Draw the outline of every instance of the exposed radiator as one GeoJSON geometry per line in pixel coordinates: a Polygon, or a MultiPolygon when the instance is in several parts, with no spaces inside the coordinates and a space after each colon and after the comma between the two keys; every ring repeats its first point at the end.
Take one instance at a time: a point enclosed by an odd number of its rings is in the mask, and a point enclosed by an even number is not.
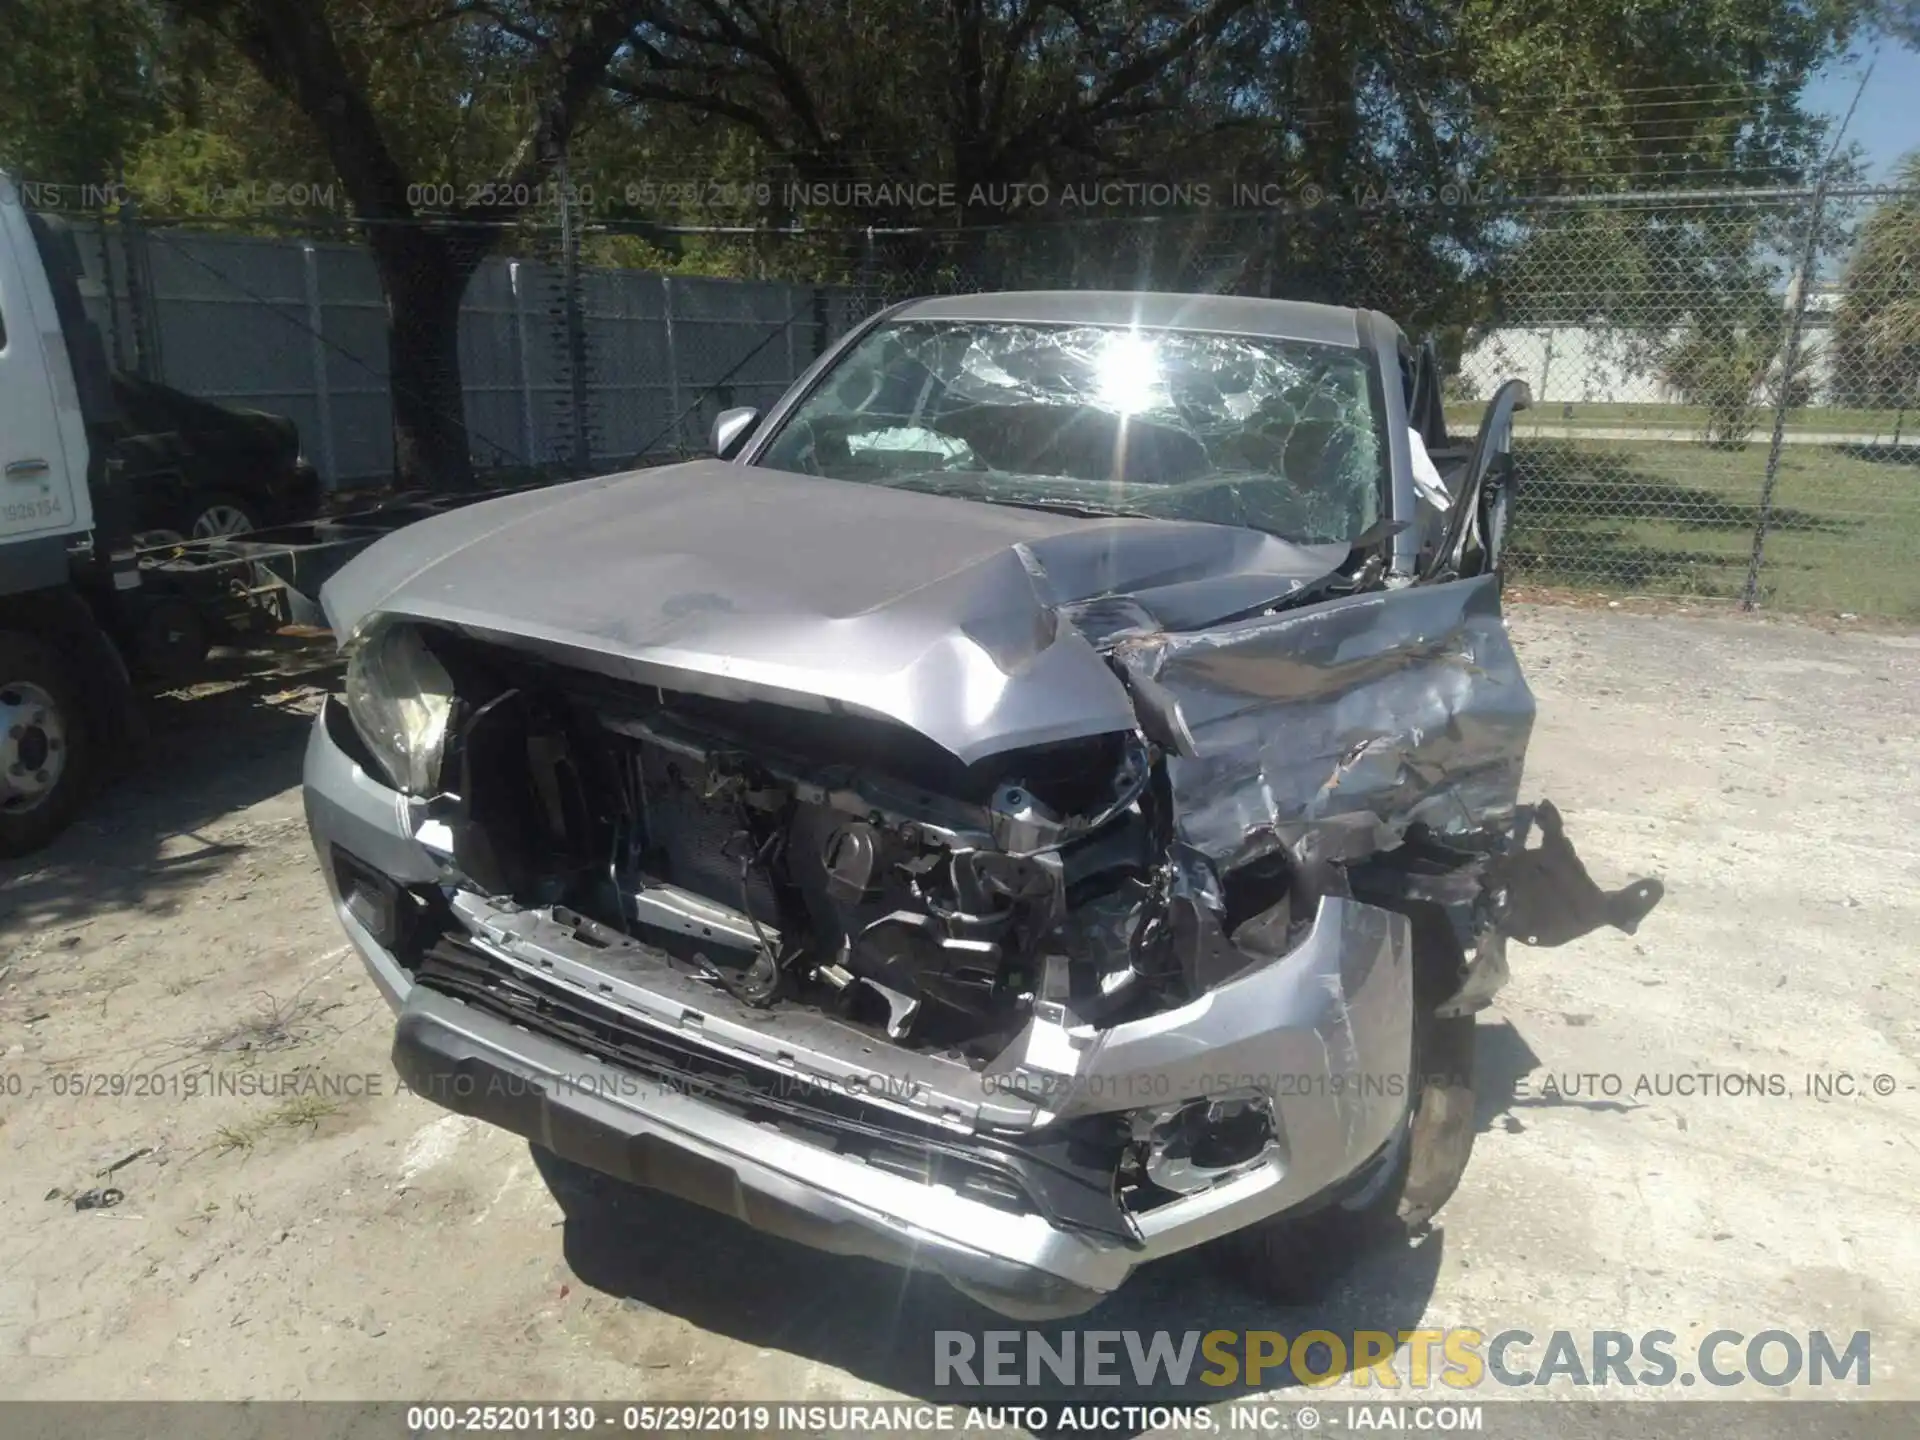
{"type": "Polygon", "coordinates": [[[738,837],[743,825],[737,807],[728,799],[708,800],[700,793],[704,778],[698,763],[663,747],[639,741],[615,740],[629,749],[630,763],[624,768],[637,784],[643,830],[640,864],[652,876],[736,910],[745,908],[766,926],[776,926],[779,911],[763,866],[752,866],[742,889],[742,859],[748,842],[738,837]]]}

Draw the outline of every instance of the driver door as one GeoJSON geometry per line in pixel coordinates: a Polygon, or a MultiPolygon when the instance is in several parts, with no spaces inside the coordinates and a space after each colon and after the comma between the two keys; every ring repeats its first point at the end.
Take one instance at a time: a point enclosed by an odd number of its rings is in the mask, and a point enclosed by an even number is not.
{"type": "Polygon", "coordinates": [[[1518,481],[1511,454],[1514,416],[1532,403],[1528,385],[1517,378],[1502,383],[1488,403],[1472,440],[1455,439],[1448,434],[1443,404],[1442,370],[1432,338],[1426,339],[1413,366],[1408,407],[1409,424],[1424,443],[1451,501],[1422,550],[1420,573],[1423,580],[1461,579],[1499,571],[1518,481]]]}

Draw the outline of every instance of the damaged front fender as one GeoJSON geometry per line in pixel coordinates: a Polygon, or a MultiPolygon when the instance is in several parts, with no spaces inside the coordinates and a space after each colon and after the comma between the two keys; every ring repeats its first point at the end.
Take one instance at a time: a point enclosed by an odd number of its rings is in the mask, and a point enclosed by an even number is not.
{"type": "Polygon", "coordinates": [[[1114,654],[1130,684],[1143,695],[1142,714],[1165,746],[1180,838],[1226,870],[1280,847],[1300,862],[1356,860],[1394,847],[1415,824],[1443,835],[1506,827],[1512,818],[1536,707],[1501,619],[1497,578],[1487,578],[1363,594],[1193,633],[1156,635],[1122,642],[1114,654]]]}
{"type": "Polygon", "coordinates": [[[1658,880],[1640,880],[1612,894],[1601,891],[1582,867],[1550,802],[1524,808],[1517,800],[1536,708],[1502,619],[1497,575],[1357,595],[1192,633],[1134,636],[1116,643],[1112,657],[1130,686],[1146,733],[1163,747],[1175,839],[1190,858],[1183,870],[1210,869],[1221,884],[1185,888],[1218,891],[1280,857],[1302,902],[1341,892],[1420,917],[1432,978],[1423,1002],[1445,1016],[1484,1008],[1507,978],[1504,941],[1556,946],[1607,923],[1630,932],[1663,894],[1658,880]],[[1543,843],[1529,850],[1525,840],[1537,819],[1543,843]]]}

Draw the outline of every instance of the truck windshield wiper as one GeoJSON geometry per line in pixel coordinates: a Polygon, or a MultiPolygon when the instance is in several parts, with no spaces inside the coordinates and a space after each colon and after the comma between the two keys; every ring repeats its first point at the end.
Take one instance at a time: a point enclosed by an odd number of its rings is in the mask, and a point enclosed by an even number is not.
{"type": "Polygon", "coordinates": [[[992,504],[1043,511],[1085,518],[1123,518],[1166,519],[1167,517],[1136,509],[1100,506],[1088,503],[1030,498],[1009,498],[990,496],[970,495],[965,498],[976,498],[992,504]]]}
{"type": "Polygon", "coordinates": [[[990,493],[977,487],[950,483],[929,482],[927,477],[916,475],[902,481],[894,481],[897,488],[949,498],[957,498],[1016,508],[1023,508],[1086,518],[1123,518],[1166,519],[1170,517],[1132,508],[1102,505],[1095,502],[1030,495],[1011,495],[990,493]]]}

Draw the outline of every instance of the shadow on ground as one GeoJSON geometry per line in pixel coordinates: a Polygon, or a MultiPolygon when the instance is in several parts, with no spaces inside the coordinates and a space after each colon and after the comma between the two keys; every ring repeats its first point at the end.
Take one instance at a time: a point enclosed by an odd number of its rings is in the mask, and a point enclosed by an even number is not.
{"type": "Polygon", "coordinates": [[[1869,463],[1920,467],[1920,446],[1910,442],[1897,443],[1878,443],[1850,444],[1837,447],[1840,452],[1849,458],[1869,463]]]}
{"type": "MultiPolygon", "coordinates": [[[[1227,1384],[1208,1385],[1198,1378],[1215,1367],[1198,1355],[1185,1383],[1135,1388],[1123,1341],[1114,1341],[1125,1386],[1070,1389],[1051,1379],[1015,1388],[941,1384],[935,1368],[937,1331],[964,1331],[976,1340],[987,1330],[1039,1330],[1057,1351],[1064,1332],[1092,1330],[1170,1332],[1177,1344],[1185,1332],[1271,1330],[1291,1337],[1315,1328],[1348,1335],[1357,1330],[1399,1331],[1418,1327],[1435,1286],[1444,1251],[1444,1210],[1440,1226],[1414,1239],[1398,1238],[1360,1257],[1339,1291],[1313,1308],[1287,1308],[1265,1301],[1247,1284],[1238,1250],[1222,1244],[1147,1265],[1113,1296],[1082,1317],[1034,1324],[998,1317],[931,1276],[910,1274],[870,1260],[834,1256],[769,1236],[677,1198],[589,1174],[536,1150],[534,1157],[565,1216],[563,1246],[568,1265],[581,1282],[622,1300],[630,1310],[668,1312],[699,1328],[834,1367],[894,1391],[926,1399],[1003,1405],[1071,1401],[1209,1403],[1298,1383],[1281,1364],[1250,1385],[1243,1373],[1227,1384]]],[[[1479,1026],[1476,1068],[1479,1131],[1523,1129],[1514,1112],[1540,1102],[1518,1093],[1540,1059],[1509,1022],[1479,1026]]]]}
{"type": "MultiPolygon", "coordinates": [[[[1186,1383],[1134,1388],[1123,1342],[1115,1341],[1124,1387],[1066,1389],[1054,1382],[1014,1388],[938,1384],[935,1333],[964,1330],[977,1341],[986,1330],[1038,1330],[1057,1351],[1064,1331],[1167,1332],[1178,1342],[1185,1332],[1271,1330],[1291,1337],[1316,1328],[1347,1336],[1358,1330],[1402,1331],[1420,1326],[1444,1256],[1445,1211],[1436,1228],[1414,1239],[1401,1238],[1361,1256],[1339,1290],[1314,1308],[1285,1308],[1261,1299],[1246,1281],[1238,1250],[1221,1244],[1145,1266],[1116,1294],[1082,1317],[1034,1324],[998,1317],[936,1279],[862,1259],[833,1256],[769,1236],[677,1198],[593,1176],[535,1149],[535,1159],[564,1214],[564,1259],[581,1282],[622,1300],[629,1309],[672,1313],[698,1328],[835,1367],[881,1387],[925,1399],[1002,1405],[1059,1402],[1209,1403],[1300,1383],[1281,1364],[1253,1383],[1204,1384],[1198,1378],[1214,1367],[1198,1355],[1186,1383]]],[[[1542,1097],[1528,1081],[1541,1059],[1511,1022],[1498,1019],[1478,1026],[1476,1049],[1477,1131],[1523,1130],[1521,1114],[1538,1105],[1587,1103],[1542,1097]]]]}
{"type": "Polygon", "coordinates": [[[1123,1340],[1113,1339],[1115,1385],[1068,1387],[1043,1371],[1037,1384],[971,1386],[936,1372],[937,1332],[962,1331],[980,1347],[984,1331],[1038,1331],[1057,1352],[1067,1332],[1136,1330],[1143,1345],[1165,1330],[1177,1347],[1187,1332],[1268,1330],[1291,1337],[1311,1329],[1397,1331],[1417,1326],[1434,1288],[1444,1247],[1441,1230],[1363,1256],[1338,1293],[1313,1308],[1286,1308],[1262,1300],[1231,1274],[1233,1251],[1218,1246],[1144,1266],[1120,1291],[1083,1316],[1039,1323],[1008,1319],[979,1306],[938,1279],[860,1258],[836,1257],[758,1232],[737,1221],[660,1193],[572,1173],[535,1153],[566,1218],[563,1245],[566,1262],[581,1282],[621,1299],[630,1308],[660,1311],[752,1346],[781,1350],[909,1396],[952,1403],[1041,1404],[1060,1401],[1206,1404],[1296,1384],[1282,1362],[1249,1386],[1243,1372],[1231,1384],[1202,1384],[1200,1375],[1221,1372],[1196,1350],[1186,1382],[1137,1387],[1123,1340]]]}
{"type": "MultiPolygon", "coordinates": [[[[1546,583],[1557,577],[1633,590],[1656,590],[1713,595],[1739,592],[1747,554],[1741,546],[1706,548],[1649,543],[1634,536],[1632,527],[1651,524],[1696,532],[1748,537],[1757,526],[1765,450],[1751,458],[1751,489],[1746,493],[1682,484],[1635,464],[1635,451],[1591,448],[1565,441],[1529,440],[1514,451],[1519,490],[1509,554],[1513,568],[1546,583]]],[[[1769,533],[1843,534],[1858,523],[1796,507],[1776,505],[1770,510],[1769,533]]]]}
{"type": "Polygon", "coordinates": [[[148,697],[142,705],[150,736],[134,755],[121,757],[121,773],[107,781],[72,828],[44,852],[0,865],[0,926],[36,930],[76,923],[98,909],[134,905],[167,914],[177,892],[202,884],[243,857],[249,846],[244,832],[213,839],[203,833],[210,823],[297,785],[316,690],[331,686],[336,666],[331,642],[268,638],[214,657],[190,687],[148,697]]]}

